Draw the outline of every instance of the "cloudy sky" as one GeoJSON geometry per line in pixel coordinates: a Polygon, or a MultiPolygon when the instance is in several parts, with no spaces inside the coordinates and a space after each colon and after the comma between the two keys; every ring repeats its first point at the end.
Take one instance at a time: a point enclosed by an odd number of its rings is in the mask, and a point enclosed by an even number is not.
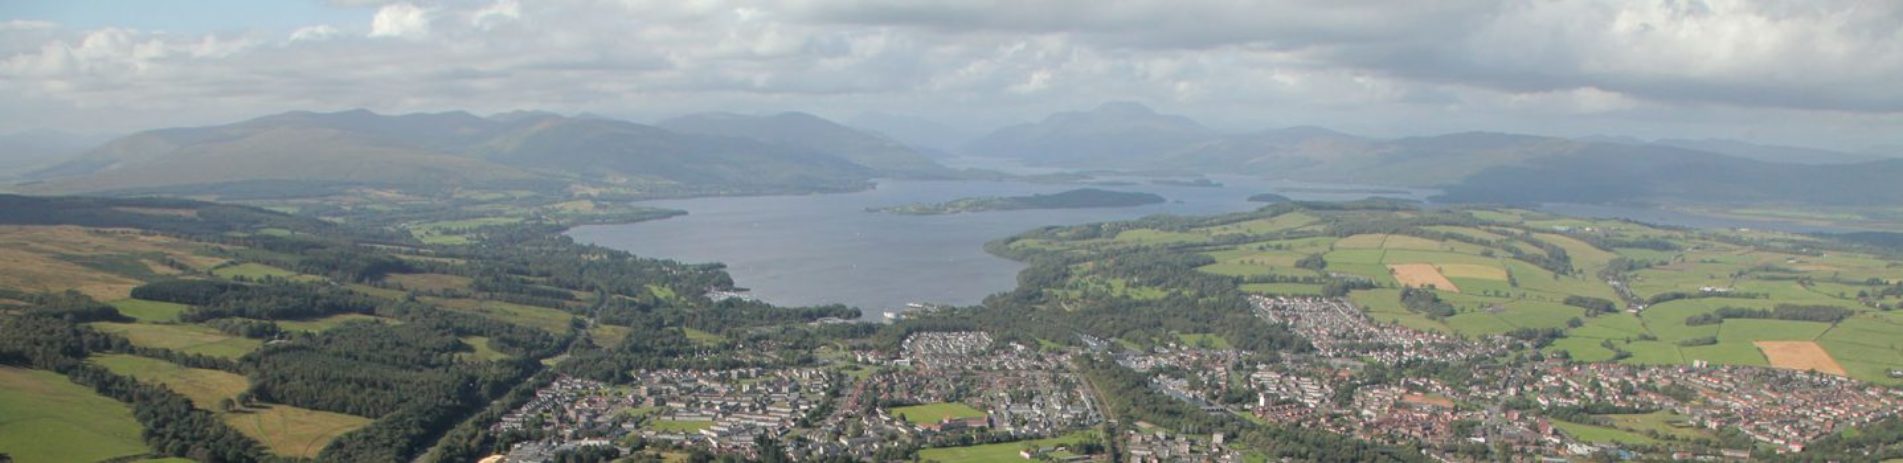
{"type": "Polygon", "coordinates": [[[1234,131],[1313,124],[1381,137],[1484,129],[1562,135],[1614,134],[1647,137],[1721,137],[1846,149],[1903,144],[1903,3],[1892,0],[1274,0],[755,0],[193,1],[7,0],[0,10],[0,131],[37,128],[106,132],[220,123],[294,109],[332,110],[362,107],[382,112],[537,109],[647,120],[686,112],[802,110],[845,120],[871,113],[914,115],[973,129],[1038,119],[1051,112],[1128,99],[1234,131]]]}

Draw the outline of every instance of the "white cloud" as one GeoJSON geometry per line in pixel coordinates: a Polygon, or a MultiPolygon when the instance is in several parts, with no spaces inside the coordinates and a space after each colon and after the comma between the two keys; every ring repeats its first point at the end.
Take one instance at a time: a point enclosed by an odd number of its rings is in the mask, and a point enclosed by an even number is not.
{"type": "Polygon", "coordinates": [[[408,3],[396,3],[381,7],[373,18],[369,37],[380,37],[420,38],[429,34],[431,26],[430,11],[408,3]]]}
{"type": "Polygon", "coordinates": [[[337,37],[342,35],[341,30],[329,25],[315,25],[297,29],[290,34],[289,39],[292,42],[309,41],[319,41],[337,37]]]}
{"type": "Polygon", "coordinates": [[[1903,143],[1893,128],[1903,99],[1903,3],[1850,0],[1682,0],[1637,2],[1478,0],[1422,2],[1343,2],[1336,0],[1056,0],[1029,2],[1003,0],[537,0],[401,1],[331,0],[336,4],[376,8],[369,25],[314,25],[291,31],[215,36],[118,29],[76,30],[52,23],[0,22],[0,118],[32,108],[45,119],[138,126],[207,123],[285,110],[366,107],[383,111],[544,109],[649,116],[699,110],[873,110],[988,123],[1035,119],[1050,111],[1094,106],[1106,100],[1138,100],[1243,130],[1266,124],[1320,124],[1385,133],[1477,129],[1604,131],[1660,127],[1710,131],[1714,120],[1794,120],[1773,130],[1830,132],[1837,138],[1903,143]]]}
{"type": "Polygon", "coordinates": [[[472,14],[471,24],[479,28],[487,28],[499,23],[517,19],[521,16],[519,3],[515,0],[501,0],[493,4],[477,10],[472,14]]]}

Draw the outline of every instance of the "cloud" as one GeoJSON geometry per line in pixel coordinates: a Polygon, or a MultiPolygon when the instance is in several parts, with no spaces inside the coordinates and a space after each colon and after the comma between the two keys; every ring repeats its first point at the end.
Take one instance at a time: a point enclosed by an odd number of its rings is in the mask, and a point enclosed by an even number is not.
{"type": "Polygon", "coordinates": [[[204,123],[286,110],[366,107],[386,111],[543,109],[649,116],[708,109],[918,113],[983,125],[1037,118],[1050,111],[1094,106],[1106,100],[1138,100],[1242,130],[1265,124],[1329,124],[1381,133],[1452,129],[1604,130],[1710,130],[1721,121],[1800,120],[1775,129],[1800,137],[1806,131],[1901,144],[1893,129],[1903,109],[1903,3],[1850,0],[1649,0],[1640,2],[1477,0],[1398,2],[1347,0],[1048,0],[1032,2],[1001,0],[535,0],[331,0],[341,8],[375,8],[368,23],[315,25],[294,30],[192,35],[113,28],[78,30],[52,23],[0,22],[0,118],[33,110],[34,122],[175,125],[181,117],[204,123]]]}
{"type": "Polygon", "coordinates": [[[319,41],[337,37],[342,35],[342,31],[330,25],[317,25],[300,28],[292,32],[289,36],[290,42],[313,41],[319,41]]]}
{"type": "Polygon", "coordinates": [[[407,3],[396,3],[381,7],[374,16],[369,37],[378,37],[420,38],[429,34],[431,25],[430,11],[407,3]]]}

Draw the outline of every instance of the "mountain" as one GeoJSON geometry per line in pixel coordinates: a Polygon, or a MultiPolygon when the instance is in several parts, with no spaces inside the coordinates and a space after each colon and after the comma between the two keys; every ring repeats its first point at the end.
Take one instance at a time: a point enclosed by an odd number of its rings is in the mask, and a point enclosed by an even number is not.
{"type": "Polygon", "coordinates": [[[652,126],[607,119],[550,118],[519,126],[498,135],[475,151],[482,159],[506,165],[577,175],[587,179],[624,183],[627,179],[693,185],[749,184],[754,186],[791,188],[807,185],[834,188],[857,184],[873,176],[875,170],[840,158],[800,148],[769,144],[749,139],[679,133],[652,126]]]}
{"type": "Polygon", "coordinates": [[[928,156],[951,156],[951,151],[962,143],[975,137],[977,133],[921,117],[873,112],[859,114],[845,121],[850,126],[882,135],[905,144],[928,156]]]}
{"type": "Polygon", "coordinates": [[[53,130],[31,130],[0,135],[0,176],[7,176],[40,168],[64,158],[79,154],[106,141],[108,137],[72,133],[53,130]]]}
{"type": "Polygon", "coordinates": [[[787,112],[768,116],[752,116],[727,113],[708,113],[689,115],[661,121],[657,126],[678,133],[744,138],[772,145],[796,148],[838,157],[869,168],[882,175],[913,177],[947,178],[954,172],[938,164],[914,149],[884,136],[862,131],[810,114],[798,112],[787,112]]]}
{"type": "Polygon", "coordinates": [[[829,191],[862,187],[869,178],[899,172],[922,175],[946,169],[895,143],[803,114],[736,123],[676,124],[683,132],[599,117],[567,117],[552,113],[519,111],[483,117],[464,112],[388,115],[355,110],[329,113],[290,112],[219,126],[152,130],[122,137],[74,158],[29,175],[38,182],[25,187],[29,191],[52,192],[149,191],[190,186],[286,181],[430,188],[510,182],[555,187],[579,179],[611,183],[639,191],[829,191]]]}
{"type": "Polygon", "coordinates": [[[1706,138],[1708,139],[1659,139],[1654,144],[1722,154],[1761,161],[1803,164],[1848,164],[1881,160],[1885,157],[1812,148],[1775,145],[1757,144],[1735,140],[1706,138]]]}
{"type": "Polygon", "coordinates": [[[962,151],[969,155],[1019,158],[1032,163],[1062,166],[1091,166],[1097,168],[1145,168],[1156,162],[1159,156],[1185,146],[1216,138],[1216,132],[1186,117],[1160,114],[1142,104],[1126,102],[1111,102],[1088,111],[1063,112],[1054,114],[1039,122],[1005,127],[967,143],[962,151]]]}

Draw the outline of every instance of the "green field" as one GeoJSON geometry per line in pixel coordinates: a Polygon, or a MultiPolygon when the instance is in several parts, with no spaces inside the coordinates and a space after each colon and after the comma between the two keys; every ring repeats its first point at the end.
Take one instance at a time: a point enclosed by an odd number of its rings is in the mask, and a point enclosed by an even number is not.
{"type": "Polygon", "coordinates": [[[261,280],[267,278],[279,278],[300,281],[321,281],[322,278],[310,275],[306,275],[267,265],[255,263],[244,263],[240,264],[222,267],[213,270],[212,274],[226,278],[242,278],[252,280],[261,280]]]}
{"type": "Polygon", "coordinates": [[[1688,422],[1686,417],[1667,411],[1659,411],[1645,414],[1627,414],[1599,415],[1613,422],[1614,427],[1649,436],[1648,431],[1658,433],[1658,435],[1690,440],[1711,438],[1710,433],[1688,422]]]}
{"type": "Polygon", "coordinates": [[[509,323],[541,329],[558,334],[567,332],[574,315],[560,310],[491,300],[455,299],[425,298],[425,300],[449,309],[471,313],[509,323]]]}
{"type": "Polygon", "coordinates": [[[1657,440],[1640,434],[1613,428],[1555,420],[1551,420],[1552,424],[1569,435],[1582,441],[1596,443],[1610,443],[1636,445],[1649,445],[1656,444],[1657,440]]]}
{"type": "MultiPolygon", "coordinates": [[[[229,425],[263,444],[274,453],[287,456],[312,457],[338,435],[369,425],[370,419],[355,416],[273,404],[247,408],[219,415],[229,425]]],[[[100,355],[88,360],[116,373],[159,384],[192,400],[198,408],[216,412],[222,399],[234,398],[248,387],[248,382],[243,376],[216,370],[188,368],[161,360],[125,355],[100,355]]]]}
{"type": "Polygon", "coordinates": [[[480,336],[466,336],[459,339],[463,342],[472,347],[475,351],[465,354],[470,358],[481,361],[505,360],[511,357],[509,355],[496,350],[491,347],[489,338],[480,336]]]}
{"type": "Polygon", "coordinates": [[[913,424],[937,423],[945,419],[955,419],[985,417],[986,413],[966,405],[958,403],[935,403],[929,404],[893,408],[888,411],[892,416],[903,416],[905,420],[913,424]]]}
{"type": "Polygon", "coordinates": [[[95,323],[90,326],[105,332],[121,334],[135,345],[176,350],[181,352],[231,358],[239,357],[262,346],[262,341],[231,336],[208,327],[196,325],[170,324],[95,323]]]}
{"type": "Polygon", "coordinates": [[[123,299],[109,303],[122,314],[144,322],[168,322],[175,321],[178,316],[190,308],[186,305],[166,302],[149,301],[136,299],[123,299]]]}
{"type": "Polygon", "coordinates": [[[977,463],[1025,461],[1018,453],[1027,447],[1036,447],[1043,448],[1080,442],[1093,435],[1093,430],[1073,433],[1060,437],[1026,441],[1008,442],[992,444],[960,447],[948,447],[923,449],[919,451],[919,459],[928,462],[955,463],[977,463]]]}
{"type": "Polygon", "coordinates": [[[713,425],[714,421],[702,420],[652,420],[648,422],[648,427],[657,431],[666,432],[671,432],[694,433],[713,425]]]}
{"type": "Polygon", "coordinates": [[[315,457],[324,447],[337,437],[368,425],[373,420],[357,416],[306,409],[282,405],[267,405],[261,408],[251,408],[244,411],[222,415],[227,424],[262,443],[272,452],[281,455],[309,458],[315,457]]]}
{"type": "Polygon", "coordinates": [[[148,453],[140,435],[141,429],[126,405],[95,393],[89,388],[75,384],[62,375],[47,371],[0,367],[0,453],[6,453],[21,462],[95,461],[148,453]]]}
{"type": "Polygon", "coordinates": [[[190,399],[200,409],[216,411],[219,400],[235,397],[247,388],[248,382],[244,376],[216,370],[187,368],[167,361],[135,356],[114,354],[94,356],[88,360],[113,372],[143,381],[155,382],[190,399]]]}

